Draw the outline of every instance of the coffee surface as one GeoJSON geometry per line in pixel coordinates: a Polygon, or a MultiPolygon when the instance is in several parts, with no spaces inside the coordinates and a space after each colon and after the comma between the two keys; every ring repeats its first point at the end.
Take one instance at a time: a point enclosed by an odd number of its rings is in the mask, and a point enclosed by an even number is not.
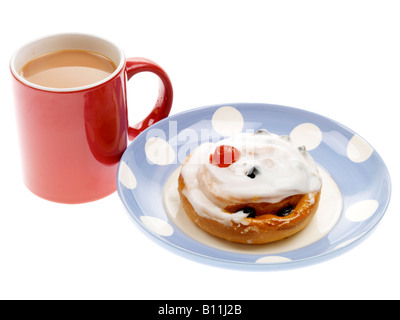
{"type": "Polygon", "coordinates": [[[69,50],[61,50],[48,53],[35,58],[24,65],[19,74],[28,81],[41,86],[53,88],[71,88],[84,86],[92,84],[102,80],[106,78],[116,70],[116,66],[114,62],[105,56],[95,52],[83,50],[67,49],[69,50]]]}

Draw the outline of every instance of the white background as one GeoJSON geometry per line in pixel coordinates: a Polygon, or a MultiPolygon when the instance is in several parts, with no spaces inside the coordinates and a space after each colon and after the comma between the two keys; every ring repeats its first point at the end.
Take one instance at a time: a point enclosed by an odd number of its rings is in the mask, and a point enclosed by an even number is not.
{"type": "MultiPolygon", "coordinates": [[[[1,116],[0,215],[0,299],[359,299],[400,298],[399,197],[397,185],[399,181],[399,117],[397,111],[400,105],[400,8],[397,1],[340,1],[233,1],[210,0],[194,1],[183,0],[109,1],[16,1],[1,1],[0,8],[1,55],[0,60],[1,116]],[[78,32],[89,33],[110,39],[122,48],[128,57],[143,56],[158,62],[168,73],[173,83],[175,95],[172,114],[206,105],[235,102],[259,102],[285,105],[312,111],[329,117],[351,128],[371,144],[382,156],[391,174],[393,186],[392,199],[385,216],[373,234],[353,250],[325,262],[299,269],[271,272],[246,272],[218,268],[188,260],[165,250],[142,233],[130,219],[116,193],[100,201],[79,205],[62,205],[43,200],[30,193],[22,183],[10,73],[8,65],[11,55],[20,45],[39,37],[58,32],[78,32]]],[[[128,85],[130,120],[136,122],[145,116],[155,100],[157,83],[152,76],[138,75],[128,85]]]]}

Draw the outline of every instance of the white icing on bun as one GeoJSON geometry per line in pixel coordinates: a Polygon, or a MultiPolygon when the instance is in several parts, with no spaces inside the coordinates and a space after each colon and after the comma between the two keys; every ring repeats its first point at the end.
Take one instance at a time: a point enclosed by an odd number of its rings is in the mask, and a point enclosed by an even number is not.
{"type": "MultiPolygon", "coordinates": [[[[221,141],[214,146],[225,145],[232,146],[238,149],[242,155],[237,161],[225,168],[221,168],[207,161],[207,154],[204,158],[205,163],[199,164],[197,178],[201,187],[201,181],[210,181],[212,186],[221,198],[225,198],[234,203],[264,202],[277,203],[289,196],[317,191],[321,188],[321,181],[316,164],[304,148],[300,148],[292,142],[288,136],[278,136],[270,133],[256,134],[242,133],[221,141]],[[248,177],[247,173],[255,167],[258,173],[253,179],[248,177]]],[[[199,148],[198,152],[208,152],[199,148]]]]}

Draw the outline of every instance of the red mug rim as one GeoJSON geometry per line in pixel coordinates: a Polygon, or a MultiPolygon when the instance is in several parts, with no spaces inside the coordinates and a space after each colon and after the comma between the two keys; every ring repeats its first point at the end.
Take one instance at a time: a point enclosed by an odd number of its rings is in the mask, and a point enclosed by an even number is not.
{"type": "Polygon", "coordinates": [[[59,92],[75,92],[90,89],[101,85],[109,81],[117,75],[121,71],[125,64],[125,58],[121,49],[110,41],[100,37],[88,34],[80,33],[60,33],[58,34],[48,35],[29,42],[22,46],[15,52],[10,61],[10,68],[13,75],[17,80],[28,86],[42,91],[59,92]],[[19,73],[24,64],[42,54],[57,50],[64,50],[66,49],[81,49],[95,51],[104,55],[111,59],[117,66],[116,70],[107,77],[97,82],[84,86],[68,88],[55,88],[38,85],[29,81],[22,77],[19,73]],[[104,54],[112,52],[112,58],[109,54],[104,54]],[[26,56],[28,58],[23,59],[22,55],[26,56]],[[45,48],[58,48],[53,50],[45,48]],[[16,67],[18,63],[19,68],[16,67]]]}

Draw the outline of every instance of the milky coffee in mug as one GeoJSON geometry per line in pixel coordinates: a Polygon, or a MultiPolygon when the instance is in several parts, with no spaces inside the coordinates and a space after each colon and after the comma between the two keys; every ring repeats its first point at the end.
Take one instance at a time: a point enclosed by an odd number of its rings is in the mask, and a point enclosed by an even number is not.
{"type": "Polygon", "coordinates": [[[21,68],[20,75],[30,82],[46,87],[59,88],[70,88],[83,86],[92,84],[102,80],[109,76],[115,71],[116,67],[115,63],[107,57],[99,53],[85,50],[70,49],[68,50],[59,50],[44,54],[31,60],[21,68]]]}

